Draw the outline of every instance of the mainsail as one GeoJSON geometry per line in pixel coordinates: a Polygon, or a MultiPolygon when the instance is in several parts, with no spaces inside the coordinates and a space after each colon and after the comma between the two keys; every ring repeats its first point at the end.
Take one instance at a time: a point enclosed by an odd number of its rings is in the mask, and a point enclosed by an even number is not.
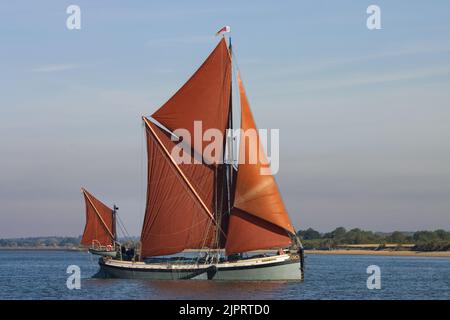
{"type": "Polygon", "coordinates": [[[202,162],[202,157],[194,150],[182,142],[174,141],[170,139],[173,137],[169,132],[163,130],[159,127],[148,121],[148,125],[152,128],[154,133],[165,148],[171,153],[173,152],[175,147],[180,146],[179,143],[191,151],[189,163],[177,163],[177,165],[181,170],[193,188],[199,195],[199,196],[208,208],[210,212],[214,212],[214,187],[215,179],[214,166],[203,163],[194,163],[194,157],[198,161],[202,162]]]}
{"type": "MultiPolygon", "coordinates": [[[[216,163],[211,159],[203,159],[202,152],[208,141],[199,146],[187,141],[183,142],[191,151],[191,163],[176,163],[170,154],[177,143],[170,139],[170,134],[144,117],[147,136],[148,168],[147,200],[145,216],[141,235],[142,257],[176,253],[186,249],[217,248],[219,244],[217,240],[218,224],[215,218],[216,186],[216,163]],[[200,158],[200,163],[194,163],[194,157],[200,158]]],[[[231,86],[231,61],[226,42],[223,38],[205,61],[189,80],[161,107],[151,117],[172,132],[178,129],[187,129],[192,137],[202,138],[205,131],[209,129],[217,129],[224,134],[228,121],[231,86]],[[201,121],[202,128],[201,132],[195,132],[194,121],[201,121]]],[[[219,230],[220,235],[224,236],[224,232],[219,230]]],[[[224,150],[217,150],[220,155],[224,150]]]]}
{"type": "Polygon", "coordinates": [[[237,76],[241,105],[241,135],[239,153],[239,165],[235,190],[234,207],[230,215],[226,246],[227,254],[242,252],[281,246],[292,244],[288,233],[294,234],[295,232],[286,210],[273,175],[268,172],[264,175],[260,174],[262,169],[266,171],[271,169],[266,167],[267,161],[260,140],[243,84],[238,72],[237,76]],[[253,132],[256,138],[253,142],[246,140],[249,132],[253,132]],[[257,152],[256,162],[252,163],[249,158],[257,152]]]}
{"type": "Polygon", "coordinates": [[[81,244],[85,246],[91,246],[95,242],[103,246],[112,245],[114,240],[113,229],[113,210],[101,202],[86,190],[82,187],[82,192],[84,196],[86,207],[86,225],[81,240],[81,244]]]}
{"type": "Polygon", "coordinates": [[[196,249],[213,246],[214,226],[213,216],[180,169],[171,157],[169,151],[158,136],[163,136],[162,130],[144,118],[146,127],[148,160],[148,176],[146,210],[141,236],[141,253],[142,257],[149,256],[166,255],[176,253],[188,249],[196,249]]]}

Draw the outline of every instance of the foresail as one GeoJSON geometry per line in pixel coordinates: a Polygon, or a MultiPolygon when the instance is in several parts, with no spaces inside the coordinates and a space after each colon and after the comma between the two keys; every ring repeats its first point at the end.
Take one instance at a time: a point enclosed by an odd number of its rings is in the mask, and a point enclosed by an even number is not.
{"type": "Polygon", "coordinates": [[[285,230],[275,225],[236,208],[233,208],[230,216],[227,236],[226,249],[227,255],[255,250],[289,246],[291,243],[291,239],[287,235],[285,230]]]}
{"type": "MultiPolygon", "coordinates": [[[[226,42],[223,38],[217,46],[201,66],[185,84],[161,107],[156,112],[152,114],[153,118],[172,131],[179,129],[187,129],[190,133],[193,140],[195,135],[202,143],[201,148],[193,144],[197,152],[201,154],[208,142],[202,139],[204,132],[209,129],[217,129],[224,134],[228,119],[229,104],[231,85],[231,61],[226,42]],[[194,133],[194,121],[201,121],[201,131],[194,133]]],[[[214,159],[208,159],[209,162],[214,159]]]]}
{"type": "Polygon", "coordinates": [[[267,160],[261,145],[255,122],[252,115],[242,82],[238,73],[238,81],[241,105],[241,127],[242,131],[239,152],[239,164],[235,189],[234,208],[239,209],[232,212],[228,229],[226,249],[228,254],[232,252],[242,252],[257,249],[263,249],[291,243],[289,235],[295,232],[285,207],[273,175],[268,173],[267,160]],[[256,143],[252,144],[246,133],[252,129],[256,138],[256,143]],[[250,159],[256,152],[257,160],[252,163],[250,159]],[[260,240],[259,245],[254,241],[249,240],[254,238],[260,240]],[[261,174],[263,169],[266,174],[261,174]],[[241,239],[250,239],[247,241],[241,239]]]}
{"type": "Polygon", "coordinates": [[[96,198],[86,190],[82,188],[82,192],[85,200],[86,208],[86,225],[81,240],[81,244],[85,246],[91,246],[94,242],[104,246],[113,244],[113,233],[112,235],[113,226],[112,209],[108,207],[96,198]]]}
{"type": "Polygon", "coordinates": [[[146,210],[141,236],[141,257],[173,254],[188,249],[196,249],[214,246],[214,220],[206,206],[196,192],[178,169],[171,159],[161,141],[155,133],[155,128],[146,120],[148,163],[148,176],[146,210]]]}

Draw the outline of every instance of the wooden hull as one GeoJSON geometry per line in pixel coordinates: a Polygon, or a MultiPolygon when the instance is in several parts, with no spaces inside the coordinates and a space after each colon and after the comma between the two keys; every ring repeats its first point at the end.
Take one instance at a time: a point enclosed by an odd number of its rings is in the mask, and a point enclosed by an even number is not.
{"type": "Polygon", "coordinates": [[[242,281],[281,280],[302,280],[303,276],[300,264],[300,260],[295,256],[286,255],[242,260],[234,262],[224,262],[216,264],[158,263],[149,263],[122,261],[110,259],[99,259],[100,269],[99,275],[103,277],[115,278],[138,279],[161,280],[219,280],[242,281]]]}

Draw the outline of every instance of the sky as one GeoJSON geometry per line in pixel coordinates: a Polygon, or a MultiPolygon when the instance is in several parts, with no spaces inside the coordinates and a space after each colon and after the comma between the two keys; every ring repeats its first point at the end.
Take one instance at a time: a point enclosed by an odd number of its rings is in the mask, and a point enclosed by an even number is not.
{"type": "Polygon", "coordinates": [[[325,232],[340,226],[381,231],[439,229],[450,229],[450,3],[446,1],[295,1],[82,1],[42,1],[0,2],[0,238],[59,235],[77,236],[83,232],[85,215],[81,187],[85,187],[108,205],[118,204],[119,213],[130,234],[140,235],[145,204],[146,156],[141,115],[150,116],[187,80],[218,42],[214,34],[221,26],[230,25],[234,50],[256,121],[259,128],[280,128],[280,167],[276,179],[296,229],[312,228],[325,232]],[[71,3],[81,7],[81,30],[66,29],[67,8],[71,3]],[[366,8],[373,3],[381,8],[381,30],[368,30],[366,8]]]}

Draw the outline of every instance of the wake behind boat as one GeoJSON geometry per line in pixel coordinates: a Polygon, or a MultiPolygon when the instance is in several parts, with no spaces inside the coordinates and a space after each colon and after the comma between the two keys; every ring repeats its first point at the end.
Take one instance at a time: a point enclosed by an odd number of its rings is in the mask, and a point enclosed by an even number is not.
{"type": "Polygon", "coordinates": [[[235,163],[234,151],[237,140],[227,132],[233,129],[232,68],[232,55],[231,38],[228,43],[223,36],[217,46],[194,74],[166,103],[148,118],[143,116],[147,142],[147,199],[144,219],[139,246],[131,258],[123,256],[114,231],[116,223],[99,209],[104,206],[107,213],[110,209],[91,196],[85,196],[87,211],[92,205],[96,223],[101,227],[103,240],[92,238],[102,244],[113,245],[115,254],[109,254],[102,249],[90,252],[102,255],[99,261],[101,275],[105,277],[149,279],[272,280],[302,280],[304,268],[303,250],[286,210],[274,177],[268,169],[266,156],[262,148],[256,126],[239,72],[236,74],[240,105],[240,129],[238,163],[235,163]],[[202,151],[208,148],[207,142],[194,143],[180,135],[180,128],[191,136],[199,134],[203,137],[211,129],[217,130],[223,138],[213,156],[209,157],[202,151]],[[196,250],[201,251],[194,257],[183,257],[185,250],[196,250]],[[275,254],[253,253],[254,250],[275,249],[275,254]],[[247,131],[254,131],[253,140],[246,136],[247,131]],[[181,153],[183,159],[181,163],[175,156],[181,153]],[[248,158],[254,155],[256,160],[249,163],[248,158]],[[192,152],[179,152],[185,148],[192,152]]]}

